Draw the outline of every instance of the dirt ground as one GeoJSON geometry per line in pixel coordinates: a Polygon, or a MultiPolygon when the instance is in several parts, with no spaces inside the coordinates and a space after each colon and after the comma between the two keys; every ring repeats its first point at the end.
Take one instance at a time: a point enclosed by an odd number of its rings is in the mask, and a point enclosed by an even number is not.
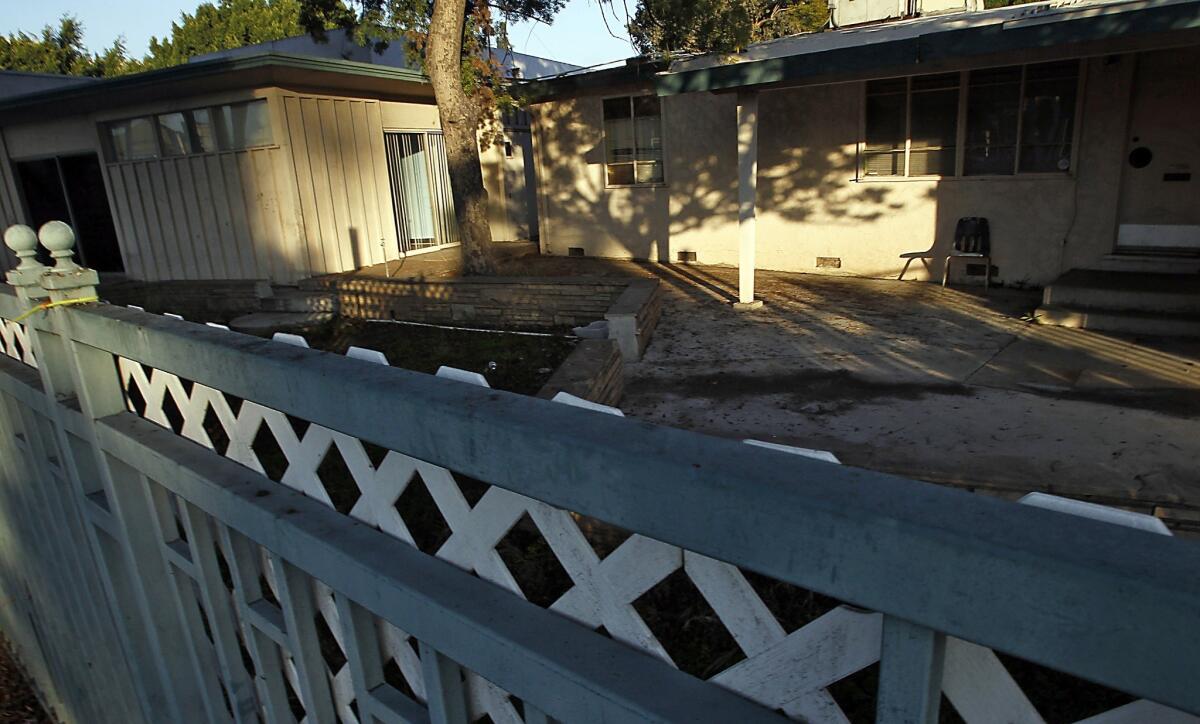
{"type": "Polygon", "coordinates": [[[1011,497],[1036,489],[1160,512],[1180,528],[1200,516],[1181,508],[1200,509],[1200,474],[1194,469],[1200,442],[1200,340],[1140,339],[1038,325],[1027,316],[1039,300],[1036,293],[1008,290],[945,289],[927,283],[764,272],[758,274],[758,294],[766,303],[762,310],[738,313],[728,305],[736,284],[736,269],[686,267],[680,273],[695,280],[668,283],[666,310],[644,359],[627,367],[627,391],[622,407],[630,415],[720,435],[753,438],[833,451],[844,463],[932,481],[992,490],[1011,497]]]}
{"type": "Polygon", "coordinates": [[[46,714],[24,674],[11,656],[9,643],[0,633],[0,724],[48,724],[51,720],[46,714]]]}
{"type": "MultiPolygon", "coordinates": [[[[1200,439],[1200,340],[1140,338],[1037,325],[1030,317],[1040,292],[976,287],[944,289],[929,283],[759,271],[756,295],[766,303],[759,311],[735,312],[737,269],[730,267],[642,264],[610,260],[538,256],[533,244],[498,245],[500,273],[507,275],[641,275],[661,278],[666,295],[665,311],[643,360],[626,365],[626,393],[621,407],[631,416],[723,436],[758,439],[832,451],[847,464],[1014,497],[1035,489],[1160,513],[1175,529],[1200,531],[1200,474],[1195,468],[1200,439]]],[[[409,258],[402,270],[393,263],[392,276],[456,276],[457,249],[409,258]]],[[[380,266],[357,273],[382,274],[380,266]]]]}

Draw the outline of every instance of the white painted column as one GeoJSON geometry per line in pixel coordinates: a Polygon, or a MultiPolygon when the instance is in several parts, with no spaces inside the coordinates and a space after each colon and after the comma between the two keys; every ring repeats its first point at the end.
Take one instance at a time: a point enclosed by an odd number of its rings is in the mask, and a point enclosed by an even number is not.
{"type": "Polygon", "coordinates": [[[754,287],[756,239],[755,223],[757,194],[758,118],[758,91],[739,91],[737,95],[738,200],[739,276],[739,297],[735,309],[754,309],[762,306],[762,302],[754,299],[754,287]]]}

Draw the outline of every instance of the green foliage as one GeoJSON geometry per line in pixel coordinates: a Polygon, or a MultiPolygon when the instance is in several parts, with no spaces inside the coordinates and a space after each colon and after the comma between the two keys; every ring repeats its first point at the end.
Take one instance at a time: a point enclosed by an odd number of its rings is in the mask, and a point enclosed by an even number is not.
{"type": "Polygon", "coordinates": [[[301,0],[220,0],[215,4],[205,1],[193,13],[181,13],[180,19],[172,24],[169,37],[151,38],[145,63],[147,68],[154,69],[168,67],[186,62],[192,56],[300,35],[306,32],[300,21],[301,11],[301,0]]]}
{"type": "Polygon", "coordinates": [[[826,0],[640,0],[627,28],[635,46],[640,52],[660,54],[719,51],[738,51],[753,43],[822,28],[830,17],[826,0]]]}
{"type": "MultiPolygon", "coordinates": [[[[83,25],[72,16],[63,16],[57,29],[47,25],[37,37],[21,32],[0,38],[0,69],[105,77],[144,70],[164,68],[184,63],[192,56],[300,35],[308,29],[301,22],[301,0],[219,0],[200,4],[192,13],[181,13],[179,20],[172,24],[169,36],[151,38],[148,55],[141,61],[127,57],[124,39],[118,38],[112,46],[98,53],[90,53],[83,44],[83,25]]],[[[339,0],[327,0],[330,17],[336,17],[337,10],[348,16],[350,12],[339,0]]],[[[327,22],[321,27],[334,27],[336,22],[327,22]]]]}
{"type": "MultiPolygon", "coordinates": [[[[466,4],[466,10],[462,33],[461,73],[463,88],[481,109],[497,108],[503,111],[516,107],[516,103],[504,84],[499,62],[491,56],[489,48],[509,49],[508,23],[517,20],[533,20],[549,24],[555,14],[564,7],[566,0],[500,0],[492,3],[479,0],[455,0],[466,4]]],[[[434,0],[345,0],[300,0],[300,24],[317,39],[323,38],[326,29],[337,27],[351,32],[356,41],[381,51],[394,42],[403,42],[409,61],[416,67],[422,67],[434,0]]]]}
{"type": "Polygon", "coordinates": [[[0,37],[0,69],[20,71],[101,77],[133,72],[139,68],[139,62],[127,58],[123,39],[117,39],[112,46],[97,54],[89,53],[83,43],[83,25],[73,16],[63,16],[57,28],[48,25],[36,36],[21,32],[0,37]]]}

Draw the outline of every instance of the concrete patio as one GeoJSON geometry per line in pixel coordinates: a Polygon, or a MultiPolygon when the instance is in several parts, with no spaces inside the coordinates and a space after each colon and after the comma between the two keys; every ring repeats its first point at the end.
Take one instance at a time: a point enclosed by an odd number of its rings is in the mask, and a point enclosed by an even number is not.
{"type": "MultiPolygon", "coordinates": [[[[736,312],[737,269],[732,267],[648,264],[605,259],[539,256],[533,244],[497,244],[500,274],[560,276],[653,276],[661,279],[666,299],[663,315],[643,360],[626,365],[626,393],[621,406],[630,416],[729,437],[750,438],[834,451],[845,463],[1014,498],[1035,489],[1161,514],[1177,531],[1200,530],[1200,474],[1194,469],[1200,432],[1200,340],[1139,337],[1039,325],[1031,317],[1042,295],[1035,290],[944,288],[928,283],[760,271],[756,278],[762,309],[736,312]]],[[[390,276],[433,279],[458,276],[457,250],[452,249],[392,264],[390,276]]],[[[360,270],[357,275],[384,276],[379,266],[360,270]]]]}
{"type": "Polygon", "coordinates": [[[726,436],[746,437],[834,451],[845,463],[1015,497],[1031,490],[1049,491],[1159,513],[1178,528],[1196,527],[1200,520],[1200,477],[1195,468],[1200,426],[1200,341],[1121,337],[1034,324],[1029,315],[1040,297],[1035,291],[946,289],[931,284],[817,275],[758,272],[758,286],[764,309],[735,312],[736,268],[659,266],[650,268],[667,282],[667,299],[661,323],[643,361],[629,365],[624,409],[629,415],[726,436]]]}

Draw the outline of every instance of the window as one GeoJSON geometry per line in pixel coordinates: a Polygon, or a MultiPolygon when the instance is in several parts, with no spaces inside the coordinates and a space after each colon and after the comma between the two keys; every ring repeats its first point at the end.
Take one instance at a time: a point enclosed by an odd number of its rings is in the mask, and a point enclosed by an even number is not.
{"type": "Polygon", "coordinates": [[[155,138],[155,129],[151,118],[136,118],[115,123],[110,125],[110,135],[114,158],[119,161],[144,159],[157,157],[158,153],[155,138]]]}
{"type": "Polygon", "coordinates": [[[608,99],[603,100],[603,109],[606,155],[606,182],[608,186],[625,186],[659,184],[664,182],[660,102],[657,96],[634,96],[608,99]]]}
{"type": "Polygon", "coordinates": [[[963,175],[1011,175],[1017,173],[1062,173],[1070,170],[1079,78],[1079,61],[1066,61],[868,82],[866,86],[864,136],[861,153],[860,175],[864,177],[909,176],[953,176],[960,162],[963,175]],[[961,123],[964,143],[960,153],[958,146],[961,123]]]}
{"type": "Polygon", "coordinates": [[[107,128],[112,161],[127,161],[244,149],[272,144],[272,138],[265,100],[257,100],[246,103],[229,104],[211,108],[201,108],[130,119],[108,123],[107,128]]]}
{"type": "Polygon", "coordinates": [[[194,147],[199,153],[210,153],[218,150],[217,138],[210,110],[206,108],[191,110],[194,147]]]}
{"type": "Polygon", "coordinates": [[[907,131],[907,79],[891,79],[869,82],[867,86],[866,107],[866,134],[863,155],[863,174],[867,176],[905,176],[905,151],[907,131]]]}
{"type": "Polygon", "coordinates": [[[865,142],[863,152],[862,173],[866,176],[899,176],[952,175],[955,169],[959,98],[959,73],[872,81],[867,84],[865,142]]]}
{"type": "Polygon", "coordinates": [[[1079,64],[1076,60],[1027,66],[1022,106],[1021,132],[1019,172],[1066,172],[1070,167],[1078,85],[1079,64]]]}
{"type": "Polygon", "coordinates": [[[216,113],[218,136],[222,150],[233,150],[268,145],[272,142],[269,120],[266,107],[266,101],[261,100],[248,103],[224,105],[214,109],[216,113]]]}
{"type": "Polygon", "coordinates": [[[174,156],[185,155],[191,151],[191,142],[186,118],[184,113],[172,113],[158,116],[158,128],[163,156],[174,156]]]}
{"type": "Polygon", "coordinates": [[[957,73],[939,75],[915,77],[911,79],[910,106],[910,146],[908,172],[910,176],[933,175],[955,175],[959,98],[959,78],[957,73]]]}
{"type": "Polygon", "coordinates": [[[1015,167],[1022,67],[971,71],[968,88],[966,152],[964,162],[964,174],[969,175],[994,174],[1013,174],[1015,167]]]}

